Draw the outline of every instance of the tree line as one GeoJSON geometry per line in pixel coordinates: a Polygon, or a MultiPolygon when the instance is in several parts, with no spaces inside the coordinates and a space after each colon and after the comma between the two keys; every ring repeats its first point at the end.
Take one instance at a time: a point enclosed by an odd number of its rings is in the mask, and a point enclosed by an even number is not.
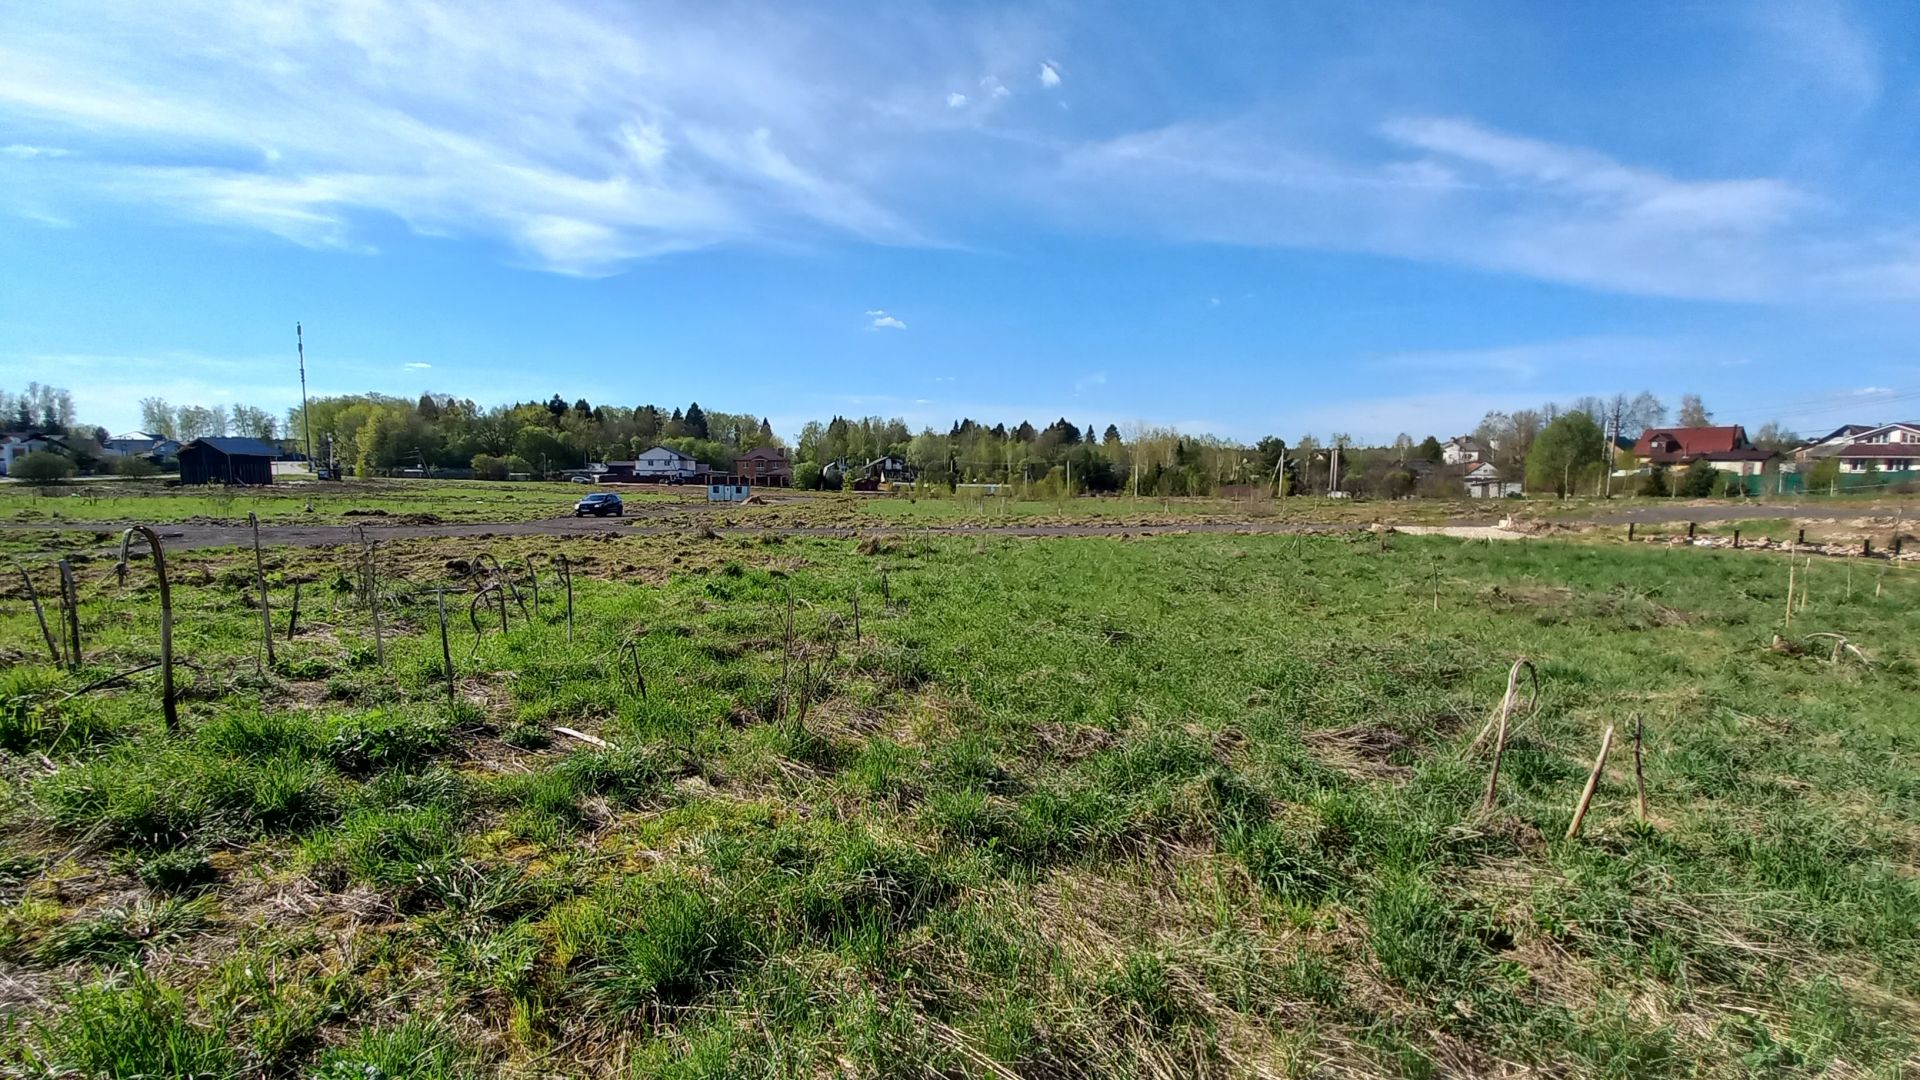
{"type": "MultiPolygon", "coordinates": [[[[1432,432],[1417,441],[1405,432],[1387,445],[1364,446],[1339,431],[1322,440],[1309,432],[1290,442],[1272,434],[1251,443],[1160,427],[1078,424],[1063,416],[1044,426],[960,418],[943,431],[931,427],[915,432],[900,418],[838,416],[805,424],[790,448],[765,417],[687,406],[597,404],[563,397],[490,406],[448,394],[424,393],[415,398],[368,394],[319,397],[280,416],[250,405],[177,405],[153,396],[140,402],[143,429],[182,442],[209,435],[243,435],[280,443],[290,453],[305,453],[310,437],[314,456],[363,477],[410,469],[472,470],[477,476],[551,475],[598,462],[632,460],[657,444],[671,447],[722,473],[733,471],[738,456],[763,445],[790,449],[797,486],[815,487],[829,464],[838,462],[854,473],[869,462],[892,456],[908,463],[925,486],[1017,483],[1030,492],[1132,492],[1155,496],[1205,495],[1237,490],[1292,494],[1340,491],[1372,497],[1458,493],[1459,479],[1440,467],[1442,443],[1432,432]]],[[[1654,394],[1647,392],[1487,413],[1471,434],[1505,481],[1524,481],[1531,492],[1589,491],[1619,454],[1605,445],[1609,427],[1627,440],[1674,417],[1684,427],[1712,423],[1712,414],[1697,395],[1684,395],[1675,414],[1654,394]]],[[[74,433],[82,445],[107,435],[75,427],[70,394],[35,383],[23,394],[0,393],[0,416],[9,429],[74,433]]],[[[1786,448],[1795,435],[1770,423],[1753,436],[1757,446],[1786,448]]]]}

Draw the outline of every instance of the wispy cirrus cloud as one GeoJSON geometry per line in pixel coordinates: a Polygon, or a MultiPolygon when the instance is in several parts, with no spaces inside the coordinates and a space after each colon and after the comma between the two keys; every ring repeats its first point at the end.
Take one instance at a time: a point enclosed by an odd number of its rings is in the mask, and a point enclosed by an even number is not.
{"type": "Polygon", "coordinates": [[[876,330],[882,329],[903,330],[907,329],[907,323],[881,309],[871,309],[865,313],[871,319],[870,328],[876,330]]]}
{"type": "MultiPolygon", "coordinates": [[[[20,13],[0,47],[0,118],[17,130],[69,137],[89,150],[47,181],[86,195],[160,206],[187,218],[262,230],[306,246],[369,252],[369,219],[396,217],[421,234],[499,237],[533,265],[570,274],[603,274],[640,258],[731,242],[790,242],[828,236],[883,243],[919,243],[926,239],[876,191],[898,141],[921,130],[911,115],[874,116],[873,101],[938,77],[921,66],[971,79],[1024,53],[1021,35],[947,35],[938,56],[891,57],[889,40],[849,39],[817,19],[745,8],[612,10],[561,2],[537,12],[506,2],[483,3],[455,18],[426,0],[375,0],[347,7],[310,0],[272,8],[218,0],[168,12],[102,1],[20,13]]],[[[14,159],[62,153],[22,141],[4,151],[14,159]]]]}
{"type": "Polygon", "coordinates": [[[1125,218],[1180,238],[1249,245],[1351,250],[1480,268],[1617,292],[1709,300],[1767,301],[1911,295],[1916,292],[1913,253],[1885,241],[1886,230],[1850,218],[1828,199],[1778,177],[1684,178],[1662,169],[1630,164],[1594,149],[1520,136],[1460,117],[1395,116],[1377,125],[1375,141],[1335,150],[1279,135],[1259,116],[1214,122],[1183,122],[1082,145],[1065,156],[1058,176],[1060,199],[1110,219],[1120,205],[1125,218]]]}
{"type": "MultiPolygon", "coordinates": [[[[1093,122],[1058,108],[1067,77],[1110,88],[1155,70],[1127,47],[1085,63],[1062,51],[1072,14],[905,7],[845,32],[852,17],[742,4],[613,6],[563,0],[539,8],[482,0],[455,18],[432,0],[297,1],[269,6],[214,0],[179,8],[79,0],[21,8],[0,45],[0,119],[7,122],[4,184],[62,220],[86,197],[147,206],[196,221],[260,231],[311,247],[372,254],[381,223],[397,220],[418,234],[498,239],[520,263],[573,275],[606,275],[646,258],[726,244],[964,244],[948,235],[988,219],[1037,218],[1040,227],[1110,230],[1183,241],[1365,252],[1631,294],[1732,301],[1920,295],[1920,250],[1901,220],[1869,220],[1794,172],[1640,161],[1632,154],[1362,92],[1323,108],[1275,93],[1220,99],[1116,100],[1093,122]]],[[[1823,78],[1854,101],[1871,102],[1890,81],[1875,41],[1837,0],[1758,5],[1738,19],[1763,70],[1823,78]]]]}

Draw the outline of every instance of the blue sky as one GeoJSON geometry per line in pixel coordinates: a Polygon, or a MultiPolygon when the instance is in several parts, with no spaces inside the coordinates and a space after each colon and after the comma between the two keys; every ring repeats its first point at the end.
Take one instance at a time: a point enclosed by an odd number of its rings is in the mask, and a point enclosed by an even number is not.
{"type": "Polygon", "coordinates": [[[292,324],[305,322],[314,393],[443,391],[491,402],[561,393],[607,403],[687,402],[769,415],[782,432],[831,413],[897,415],[943,428],[954,418],[1171,424],[1233,436],[1453,434],[1490,409],[1611,391],[1701,392],[1720,421],[1814,427],[1920,413],[1920,7],[1894,3],[889,4],[252,2],[65,3],[0,10],[0,385],[37,379],[71,387],[86,421],[132,428],[139,396],[284,407],[295,399],[292,324]]]}

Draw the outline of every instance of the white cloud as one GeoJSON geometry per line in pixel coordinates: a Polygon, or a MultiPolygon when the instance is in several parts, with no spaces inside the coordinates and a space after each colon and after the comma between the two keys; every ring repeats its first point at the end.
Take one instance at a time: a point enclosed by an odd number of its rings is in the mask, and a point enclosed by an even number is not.
{"type": "Polygon", "coordinates": [[[1878,50],[1871,36],[1854,22],[1841,0],[1768,0],[1743,7],[1764,45],[1806,83],[1825,88],[1858,105],[1868,105],[1879,97],[1882,81],[1878,50]]]}
{"type": "Polygon", "coordinates": [[[12,144],[0,148],[0,153],[12,158],[27,159],[43,157],[54,158],[66,156],[71,152],[63,148],[18,144],[12,144]]]}
{"type": "Polygon", "coordinates": [[[872,319],[870,329],[892,329],[903,330],[907,328],[906,324],[901,320],[880,309],[872,309],[865,313],[872,319]]]}
{"type": "Polygon", "coordinates": [[[997,78],[992,76],[988,76],[981,79],[980,84],[981,89],[991,98],[995,100],[1003,100],[1011,96],[1012,91],[997,78]]]}
{"type": "Polygon", "coordinates": [[[1038,80],[1041,87],[1050,89],[1061,85],[1062,79],[1054,62],[1050,61],[1041,62],[1038,74],[1038,80]]]}
{"type": "Polygon", "coordinates": [[[429,363],[423,362],[408,362],[403,365],[404,368],[412,370],[428,370],[433,366],[429,363]]]}
{"type": "MultiPolygon", "coordinates": [[[[662,9],[612,9],[565,2],[540,11],[485,1],[456,21],[435,5],[407,0],[272,7],[214,3],[166,13],[143,6],[81,0],[14,19],[0,51],[0,118],[9,130],[50,134],[86,151],[45,181],[67,201],[102,198],[160,208],[195,220],[261,230],[307,246],[369,252],[367,218],[394,216],[421,235],[497,237],[535,266],[575,274],[611,273],[634,259],[722,243],[807,240],[824,234],[910,244],[920,237],[872,196],[896,151],[888,140],[854,141],[844,133],[867,127],[873,96],[927,80],[926,69],[980,70],[984,44],[963,33],[941,39],[952,62],[912,68],[889,58],[893,41],[846,38],[811,18],[793,17],[764,35],[720,34],[712,21],[662,9]]],[[[55,156],[59,151],[23,142],[4,149],[7,157],[55,156]]]]}
{"type": "Polygon", "coordinates": [[[1221,299],[1216,296],[1214,297],[1210,297],[1207,302],[1209,307],[1217,307],[1221,305],[1221,299]]]}
{"type": "Polygon", "coordinates": [[[966,94],[958,92],[949,92],[946,96],[946,102],[949,107],[957,109],[965,106],[968,102],[968,98],[966,94]]]}
{"type": "Polygon", "coordinates": [[[1076,396],[1092,388],[1106,385],[1108,381],[1108,374],[1104,371],[1099,371],[1086,374],[1076,379],[1073,384],[1073,391],[1076,396]]]}
{"type": "Polygon", "coordinates": [[[1338,154],[1282,133],[1285,127],[1251,115],[1214,123],[1179,123],[1081,145],[1067,153],[1051,182],[1030,189],[1052,211],[1096,229],[1118,219],[1178,240],[1355,251],[1504,272],[1615,292],[1696,299],[1805,302],[1842,297],[1911,295],[1920,291],[1920,242],[1906,244],[1898,231],[1847,221],[1832,202],[1779,178],[1690,179],[1620,161],[1599,151],[1513,135],[1463,119],[1405,117],[1380,126],[1384,140],[1338,154]]]}

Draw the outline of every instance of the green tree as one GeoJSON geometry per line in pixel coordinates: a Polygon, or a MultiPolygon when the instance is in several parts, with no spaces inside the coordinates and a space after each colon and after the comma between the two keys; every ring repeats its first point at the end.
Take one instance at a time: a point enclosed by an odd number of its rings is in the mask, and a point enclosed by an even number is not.
{"type": "Polygon", "coordinates": [[[1825,457],[1818,460],[1806,474],[1805,490],[1809,492],[1831,492],[1837,488],[1837,482],[1841,472],[1841,463],[1838,457],[1825,457]]]}
{"type": "Polygon", "coordinates": [[[1443,446],[1435,436],[1429,434],[1419,445],[1416,451],[1416,458],[1431,462],[1440,462],[1443,458],[1443,446]]]}
{"type": "Polygon", "coordinates": [[[706,440],[710,437],[707,417],[696,401],[690,405],[683,418],[683,426],[687,436],[695,439],[706,440]]]}
{"type": "Polygon", "coordinates": [[[1719,481],[1719,471],[1706,461],[1694,460],[1676,484],[1678,496],[1690,498],[1703,498],[1713,495],[1719,481]]]}
{"type": "Polygon", "coordinates": [[[72,477],[78,469],[71,459],[60,454],[47,451],[34,451],[21,457],[13,463],[11,474],[14,478],[30,483],[52,483],[72,477]]]}
{"type": "Polygon", "coordinates": [[[1533,491],[1551,490],[1563,498],[1574,489],[1576,483],[1602,462],[1604,451],[1604,434],[1592,417],[1583,412],[1570,412],[1561,415],[1546,425],[1534,439],[1526,458],[1526,486],[1533,491]]]}

